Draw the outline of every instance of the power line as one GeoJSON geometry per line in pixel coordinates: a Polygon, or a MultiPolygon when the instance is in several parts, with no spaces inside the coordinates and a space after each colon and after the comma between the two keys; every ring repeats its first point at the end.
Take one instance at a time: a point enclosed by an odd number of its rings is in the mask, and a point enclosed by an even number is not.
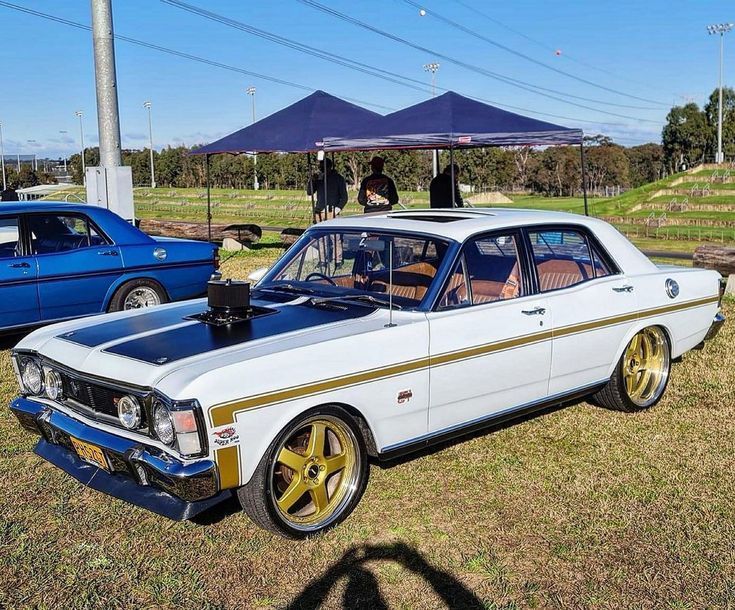
{"type": "MultiPolygon", "coordinates": [[[[253,77],[310,92],[317,90],[313,87],[265,74],[259,73],[187,53],[115,33],[114,38],[132,44],[185,59],[253,77]]],[[[60,17],[31,9],[0,0],[0,6],[28,14],[40,18],[86,31],[91,31],[91,27],[87,25],[60,17]]],[[[344,99],[360,104],[371,106],[384,110],[395,111],[393,108],[353,98],[345,97],[344,99]]]]}
{"type": "MultiPolygon", "coordinates": [[[[530,83],[496,73],[436,51],[380,29],[367,23],[338,11],[313,0],[296,0],[299,2],[315,9],[362,28],[373,32],[383,37],[449,62],[471,71],[539,95],[564,103],[607,115],[630,120],[655,124],[661,124],[657,121],[615,113],[570,101],[544,92],[549,90],[530,83]]],[[[575,97],[567,93],[555,91],[555,93],[569,97],[575,97]]]]}
{"type": "MultiPolygon", "coordinates": [[[[556,53],[557,49],[531,36],[520,30],[514,28],[494,17],[462,0],[452,0],[452,1],[510,32],[527,40],[544,49],[556,53]]],[[[641,85],[652,88],[650,84],[624,77],[610,70],[595,65],[564,53],[563,58],[596,71],[606,74],[620,80],[637,85],[641,85]]]]}

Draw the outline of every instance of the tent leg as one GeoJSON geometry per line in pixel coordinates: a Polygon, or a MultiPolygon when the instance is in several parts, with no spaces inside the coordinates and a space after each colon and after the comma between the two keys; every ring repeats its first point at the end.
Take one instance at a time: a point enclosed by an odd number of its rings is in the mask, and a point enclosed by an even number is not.
{"type": "Polygon", "coordinates": [[[585,216],[589,216],[588,202],[587,187],[587,176],[586,163],[585,152],[583,143],[580,143],[581,167],[582,182],[582,186],[584,205],[584,210],[585,216]]]}
{"type": "Polygon", "coordinates": [[[208,153],[205,157],[205,174],[206,178],[207,200],[207,213],[208,235],[208,239],[211,243],[212,239],[212,233],[211,222],[212,218],[211,211],[211,196],[210,173],[210,156],[208,153]]]}
{"type": "MultiPolygon", "coordinates": [[[[311,224],[316,224],[316,216],[314,194],[313,183],[310,190],[311,208],[311,224]]],[[[308,175],[308,180],[310,184],[313,176],[312,169],[311,152],[307,153],[308,175]]]]}
{"type": "Polygon", "coordinates": [[[450,149],[449,147],[450,155],[450,159],[449,161],[450,165],[451,187],[451,198],[452,208],[454,209],[456,205],[455,198],[455,182],[454,163],[453,148],[450,143],[450,149]]]}

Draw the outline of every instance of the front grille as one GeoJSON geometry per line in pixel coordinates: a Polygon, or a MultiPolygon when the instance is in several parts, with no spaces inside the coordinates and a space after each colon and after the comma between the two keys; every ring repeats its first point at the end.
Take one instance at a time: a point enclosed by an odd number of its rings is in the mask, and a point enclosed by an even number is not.
{"type": "MultiPolygon", "coordinates": [[[[115,389],[81,379],[64,372],[61,374],[64,398],[70,399],[91,410],[96,414],[110,417],[118,420],[117,403],[127,392],[115,389]]],[[[141,416],[141,428],[147,427],[147,413],[144,407],[141,416]]]]}

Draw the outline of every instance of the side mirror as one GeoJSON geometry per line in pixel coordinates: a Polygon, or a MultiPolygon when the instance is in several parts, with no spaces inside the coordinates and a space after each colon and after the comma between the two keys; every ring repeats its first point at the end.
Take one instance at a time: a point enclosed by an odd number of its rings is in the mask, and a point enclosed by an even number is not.
{"type": "Polygon", "coordinates": [[[253,283],[257,283],[261,280],[268,270],[268,267],[262,267],[257,269],[252,272],[247,276],[247,280],[253,283]]]}

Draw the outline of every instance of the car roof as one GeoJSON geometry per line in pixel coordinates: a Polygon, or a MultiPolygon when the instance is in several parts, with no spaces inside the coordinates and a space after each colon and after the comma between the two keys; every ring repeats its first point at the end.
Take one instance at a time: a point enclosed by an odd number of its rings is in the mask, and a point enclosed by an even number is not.
{"type": "Polygon", "coordinates": [[[14,213],[43,212],[60,210],[71,212],[80,212],[89,213],[90,208],[100,209],[89,204],[60,202],[56,201],[16,201],[14,202],[4,202],[0,203],[0,213],[14,213]]]}
{"type": "Polygon", "coordinates": [[[460,208],[456,209],[427,209],[405,210],[359,216],[344,217],[318,224],[316,227],[355,227],[379,230],[394,230],[398,229],[448,238],[460,242],[475,234],[491,230],[541,224],[571,224],[584,225],[594,229],[600,224],[607,224],[596,219],[570,213],[512,208],[460,208]]]}

